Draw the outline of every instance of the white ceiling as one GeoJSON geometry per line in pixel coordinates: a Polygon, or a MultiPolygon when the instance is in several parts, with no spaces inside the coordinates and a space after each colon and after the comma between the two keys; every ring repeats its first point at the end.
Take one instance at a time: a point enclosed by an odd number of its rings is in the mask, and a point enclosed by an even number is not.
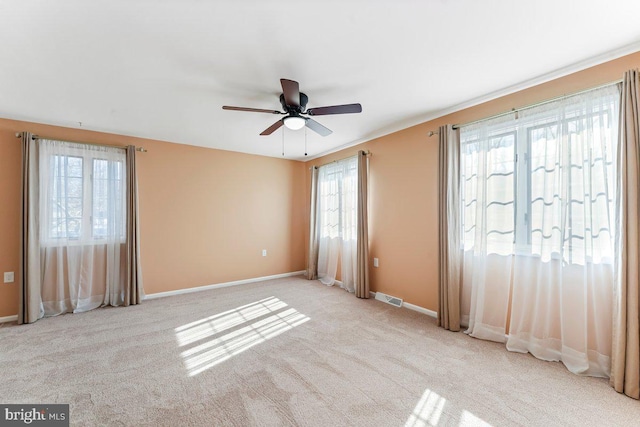
{"type": "Polygon", "coordinates": [[[258,135],[281,116],[221,110],[222,104],[279,110],[280,78],[296,80],[309,98],[309,107],[361,102],[362,114],[315,117],[335,132],[326,138],[307,131],[309,158],[425,121],[453,108],[566,73],[640,49],[640,1],[634,0],[419,0],[382,1],[368,0],[333,1],[321,0],[214,0],[0,0],[0,117],[115,133],[281,158],[284,131],[285,158],[304,159],[304,132],[281,129],[266,138],[258,135]]]}

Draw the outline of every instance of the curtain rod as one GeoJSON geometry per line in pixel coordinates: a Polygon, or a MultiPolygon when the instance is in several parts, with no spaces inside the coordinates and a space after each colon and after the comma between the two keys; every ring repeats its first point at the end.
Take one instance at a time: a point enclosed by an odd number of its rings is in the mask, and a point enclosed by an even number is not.
{"type": "MultiPolygon", "coordinates": [[[[622,83],[622,79],[610,82],[601,85],[576,92],[559,96],[536,103],[521,107],[516,108],[484,118],[461,124],[454,124],[452,129],[458,129],[462,127],[501,117],[509,114],[516,113],[523,110],[533,108],[563,99],[572,96],[576,96],[596,90],[622,83]]],[[[428,138],[439,133],[439,131],[429,131],[427,134],[428,138]]]]}
{"type": "MultiPolygon", "coordinates": [[[[124,145],[111,145],[107,144],[93,143],[77,141],[64,140],[63,142],[67,142],[79,144],[84,144],[88,145],[105,147],[118,148],[126,149],[128,147],[124,145]]],[[[32,135],[32,140],[41,139],[59,140],[55,138],[43,137],[37,135],[32,135]]],[[[136,147],[135,150],[141,152],[148,152],[148,150],[143,147],[136,147]]],[[[20,139],[22,133],[18,132],[14,135],[20,139]]]]}
{"type": "MultiPolygon", "coordinates": [[[[349,156],[342,159],[339,159],[335,160],[319,165],[310,167],[309,170],[313,168],[317,168],[325,166],[330,164],[335,163],[339,161],[347,159],[351,157],[357,156],[358,155],[357,153],[353,156],[349,156]]],[[[372,155],[372,153],[368,150],[360,150],[358,151],[363,151],[364,155],[368,157],[372,155]]]]}

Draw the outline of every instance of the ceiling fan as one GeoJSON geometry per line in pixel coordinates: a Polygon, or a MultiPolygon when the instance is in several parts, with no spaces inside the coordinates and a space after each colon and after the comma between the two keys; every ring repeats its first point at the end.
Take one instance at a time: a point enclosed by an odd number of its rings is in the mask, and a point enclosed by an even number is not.
{"type": "Polygon", "coordinates": [[[222,106],[223,109],[228,110],[254,112],[284,115],[285,116],[263,131],[260,135],[264,136],[269,135],[284,125],[289,129],[296,130],[303,128],[305,126],[322,136],[328,136],[333,132],[308,116],[312,116],[353,113],[359,113],[363,110],[359,103],[331,106],[319,107],[306,109],[308,99],[307,95],[299,91],[299,83],[295,81],[286,79],[280,79],[283,93],[280,96],[280,102],[285,112],[275,110],[251,108],[228,106],[222,106]]]}

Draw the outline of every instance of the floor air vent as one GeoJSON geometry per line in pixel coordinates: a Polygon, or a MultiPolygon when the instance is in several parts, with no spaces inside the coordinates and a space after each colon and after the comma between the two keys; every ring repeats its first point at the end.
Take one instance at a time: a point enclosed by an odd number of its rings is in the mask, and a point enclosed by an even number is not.
{"type": "Polygon", "coordinates": [[[399,298],[388,295],[380,292],[376,292],[375,299],[389,304],[397,307],[401,307],[403,302],[403,300],[399,298]]]}

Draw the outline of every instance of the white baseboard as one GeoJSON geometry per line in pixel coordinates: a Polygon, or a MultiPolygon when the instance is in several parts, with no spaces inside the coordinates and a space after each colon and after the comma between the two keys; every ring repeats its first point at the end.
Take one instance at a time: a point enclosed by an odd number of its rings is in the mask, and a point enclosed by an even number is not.
{"type": "MultiPolygon", "coordinates": [[[[406,308],[410,310],[422,313],[434,318],[437,318],[437,312],[412,304],[404,302],[403,301],[402,307],[406,308]]],[[[370,292],[370,294],[371,298],[375,299],[376,292],[370,292]]]]}
{"type": "Polygon", "coordinates": [[[403,306],[410,310],[416,311],[434,318],[437,318],[437,312],[413,304],[407,303],[403,303],[403,306]]]}
{"type": "MultiPolygon", "coordinates": [[[[171,296],[196,292],[245,284],[300,275],[305,273],[304,269],[303,271],[299,271],[267,276],[222,283],[170,291],[148,294],[144,295],[144,300],[160,298],[171,296]]],[[[432,317],[437,318],[437,312],[409,303],[403,302],[403,307],[432,317]]],[[[18,315],[14,315],[12,316],[0,317],[0,323],[5,323],[17,321],[18,315]]],[[[376,292],[370,292],[370,297],[375,299],[376,292]]],[[[340,286],[342,282],[336,280],[336,284],[340,286]]]]}
{"type": "Polygon", "coordinates": [[[0,323],[3,323],[14,322],[18,320],[18,316],[17,315],[14,315],[10,316],[0,317],[0,323]]]}
{"type": "Polygon", "coordinates": [[[303,271],[299,271],[267,276],[222,283],[208,285],[171,291],[148,294],[144,295],[144,300],[160,298],[171,296],[203,291],[220,288],[228,287],[257,282],[300,275],[305,273],[304,269],[303,271]]]}

